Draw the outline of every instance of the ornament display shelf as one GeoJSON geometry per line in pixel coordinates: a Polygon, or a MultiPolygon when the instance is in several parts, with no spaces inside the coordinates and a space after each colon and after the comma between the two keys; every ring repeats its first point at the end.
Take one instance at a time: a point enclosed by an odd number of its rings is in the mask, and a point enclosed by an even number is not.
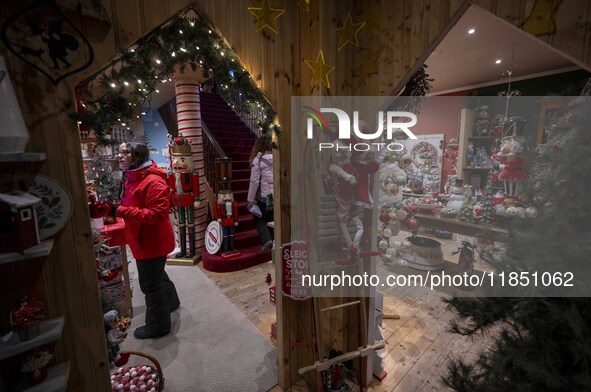
{"type": "Polygon", "coordinates": [[[6,335],[0,338],[0,360],[11,357],[36,347],[58,340],[61,336],[65,321],[64,315],[43,321],[39,323],[40,330],[39,335],[27,341],[20,341],[17,333],[13,333],[8,340],[4,339],[9,335],[6,335]]]}
{"type": "Polygon", "coordinates": [[[459,144],[457,143],[453,143],[451,144],[447,144],[446,147],[450,147],[454,148],[459,147],[459,144]]]}
{"type": "Polygon", "coordinates": [[[4,264],[13,262],[20,261],[28,260],[38,258],[45,257],[49,255],[53,247],[54,243],[54,239],[50,239],[42,241],[38,245],[31,247],[27,249],[22,253],[16,252],[8,252],[0,253],[0,264],[4,264]]]}
{"type": "Polygon", "coordinates": [[[70,362],[65,362],[53,366],[49,368],[47,378],[43,382],[29,387],[24,385],[21,386],[17,386],[16,391],[23,392],[66,392],[70,369],[70,362]]]}
{"type": "Polygon", "coordinates": [[[455,219],[445,218],[440,217],[438,211],[434,215],[417,213],[415,217],[421,226],[436,228],[474,237],[491,239],[501,241],[507,240],[509,235],[508,231],[500,227],[494,225],[481,223],[477,224],[459,221],[455,219]]]}

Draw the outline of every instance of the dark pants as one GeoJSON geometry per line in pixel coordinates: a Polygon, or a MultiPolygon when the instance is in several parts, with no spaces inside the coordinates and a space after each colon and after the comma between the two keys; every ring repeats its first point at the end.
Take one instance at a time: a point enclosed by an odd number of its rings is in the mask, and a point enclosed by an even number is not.
{"type": "Polygon", "coordinates": [[[261,211],[262,215],[260,218],[253,215],[254,222],[262,245],[274,239],[274,230],[267,225],[267,223],[273,221],[273,211],[267,211],[266,206],[266,202],[262,202],[257,199],[257,203],[261,211]]]}
{"type": "Polygon", "coordinates": [[[174,284],[169,278],[165,271],[166,257],[162,256],[154,259],[136,260],[137,265],[140,288],[145,297],[146,309],[145,324],[150,334],[170,333],[171,325],[170,312],[175,309],[181,304],[174,284]]]}

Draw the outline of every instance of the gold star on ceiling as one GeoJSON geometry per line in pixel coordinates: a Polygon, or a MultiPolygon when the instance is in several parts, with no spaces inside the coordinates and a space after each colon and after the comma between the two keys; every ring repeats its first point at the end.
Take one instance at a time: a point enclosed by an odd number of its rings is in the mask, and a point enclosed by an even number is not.
{"type": "Polygon", "coordinates": [[[304,61],[308,67],[312,70],[313,74],[312,76],[311,85],[313,85],[319,81],[328,89],[330,89],[330,83],[328,78],[328,74],[336,68],[331,65],[326,64],[322,50],[320,50],[317,57],[316,61],[312,61],[308,59],[304,59],[304,61]]]}
{"type": "Polygon", "coordinates": [[[386,45],[381,45],[376,52],[372,52],[368,49],[370,55],[366,57],[361,65],[353,71],[353,76],[356,78],[360,78],[356,89],[358,89],[365,80],[371,75],[377,74],[378,70],[377,66],[379,57],[383,51],[386,45]]]}
{"type": "Polygon", "coordinates": [[[343,27],[333,30],[339,37],[338,52],[348,43],[358,46],[357,33],[362,29],[366,22],[353,23],[350,13],[348,13],[343,27]]]}
{"type": "Polygon", "coordinates": [[[253,14],[256,18],[256,25],[255,32],[259,31],[266,27],[273,31],[273,32],[278,33],[276,22],[276,19],[283,14],[285,10],[273,8],[269,4],[268,0],[264,0],[259,7],[248,7],[248,11],[253,14]]]}

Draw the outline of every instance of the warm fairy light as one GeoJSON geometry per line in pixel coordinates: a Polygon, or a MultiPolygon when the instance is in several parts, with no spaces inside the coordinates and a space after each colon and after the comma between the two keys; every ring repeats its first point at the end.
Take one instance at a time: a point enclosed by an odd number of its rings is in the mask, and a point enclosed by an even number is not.
{"type": "Polygon", "coordinates": [[[502,62],[502,60],[501,59],[497,59],[495,62],[495,64],[501,64],[502,62]]]}
{"type": "Polygon", "coordinates": [[[128,86],[129,84],[126,80],[124,83],[125,86],[128,86]]]}
{"type": "Polygon", "coordinates": [[[115,83],[111,83],[111,87],[114,88],[116,87],[116,84],[115,83]]]}
{"type": "Polygon", "coordinates": [[[161,64],[161,61],[158,59],[156,59],[156,63],[159,64],[161,64]]]}
{"type": "Polygon", "coordinates": [[[471,28],[468,30],[468,34],[474,34],[476,30],[475,28],[471,28]]]}

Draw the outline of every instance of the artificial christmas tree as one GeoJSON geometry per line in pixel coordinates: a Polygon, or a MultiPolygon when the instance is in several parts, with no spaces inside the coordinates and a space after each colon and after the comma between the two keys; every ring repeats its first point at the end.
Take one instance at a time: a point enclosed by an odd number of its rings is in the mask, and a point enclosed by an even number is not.
{"type": "MultiPolygon", "coordinates": [[[[591,210],[588,206],[588,196],[591,190],[591,102],[588,97],[579,97],[570,104],[567,112],[552,128],[553,139],[541,149],[540,154],[534,159],[529,181],[525,189],[540,213],[511,234],[506,244],[506,252],[501,258],[488,258],[497,271],[537,273],[542,275],[573,272],[567,288],[563,282],[555,281],[545,285],[521,282],[516,290],[510,292],[515,298],[495,297],[471,299],[454,298],[447,301],[460,317],[452,326],[455,332],[470,336],[476,332],[490,333],[492,326],[497,331],[491,337],[493,344],[472,364],[458,359],[450,362],[443,383],[457,391],[550,391],[591,391],[591,307],[589,278],[591,246],[591,210]]],[[[587,84],[585,96],[591,92],[591,79],[587,84]]]]}
{"type": "Polygon", "coordinates": [[[118,200],[119,182],[113,178],[113,167],[103,156],[97,156],[88,166],[87,180],[93,182],[96,189],[97,199],[103,201],[114,202],[118,200]]]}
{"type": "Polygon", "coordinates": [[[493,205],[494,191],[493,184],[492,171],[489,172],[482,201],[482,215],[484,223],[490,223],[493,219],[493,205]]]}
{"type": "Polygon", "coordinates": [[[476,221],[473,216],[473,212],[475,205],[474,199],[470,196],[463,203],[460,209],[458,217],[458,220],[470,223],[475,223],[476,221]]]}

